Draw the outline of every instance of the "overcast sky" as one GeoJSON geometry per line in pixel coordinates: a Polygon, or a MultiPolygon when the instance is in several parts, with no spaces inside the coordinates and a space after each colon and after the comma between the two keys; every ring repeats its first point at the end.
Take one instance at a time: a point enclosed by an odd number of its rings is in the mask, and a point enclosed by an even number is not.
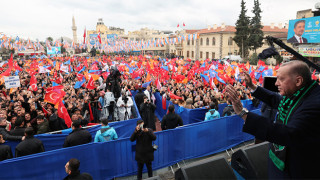
{"type": "MultiPolygon", "coordinates": [[[[162,30],[177,30],[177,24],[185,23],[185,29],[205,28],[209,25],[217,24],[220,26],[223,22],[227,25],[234,25],[240,12],[240,4],[241,0],[151,0],[6,0],[2,0],[0,14],[0,31],[10,36],[17,36],[33,40],[38,39],[42,42],[47,37],[57,38],[64,36],[72,38],[72,16],[74,16],[77,28],[78,39],[82,39],[85,26],[89,30],[95,29],[98,18],[103,18],[105,25],[123,28],[127,31],[138,30],[143,27],[162,30]]],[[[268,25],[273,22],[277,24],[287,22],[291,19],[295,19],[297,10],[314,9],[315,4],[320,1],[312,0],[260,0],[262,12],[262,21],[264,25],[268,25]]],[[[249,16],[252,16],[253,0],[245,0],[249,16]]]]}

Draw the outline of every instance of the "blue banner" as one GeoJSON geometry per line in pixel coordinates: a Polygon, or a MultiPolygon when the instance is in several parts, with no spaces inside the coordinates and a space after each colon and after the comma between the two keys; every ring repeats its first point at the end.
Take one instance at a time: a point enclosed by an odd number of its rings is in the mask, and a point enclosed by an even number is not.
{"type": "Polygon", "coordinates": [[[306,18],[291,20],[289,22],[289,26],[287,40],[288,43],[319,43],[320,41],[320,17],[318,16],[319,17],[314,17],[306,18]]]}
{"type": "Polygon", "coordinates": [[[98,34],[90,34],[89,37],[89,41],[91,45],[95,45],[97,41],[98,42],[99,42],[98,38],[98,34]]]}
{"type": "Polygon", "coordinates": [[[51,48],[50,50],[47,46],[47,54],[61,54],[61,47],[51,47],[51,48]]]}

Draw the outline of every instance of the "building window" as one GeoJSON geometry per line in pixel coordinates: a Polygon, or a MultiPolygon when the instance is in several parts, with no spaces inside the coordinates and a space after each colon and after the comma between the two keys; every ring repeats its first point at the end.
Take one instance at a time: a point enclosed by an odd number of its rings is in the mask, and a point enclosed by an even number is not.
{"type": "Polygon", "coordinates": [[[202,51],[200,51],[200,58],[202,58],[202,51]]]}
{"type": "Polygon", "coordinates": [[[188,38],[187,45],[190,45],[190,40],[188,38]]]}
{"type": "Polygon", "coordinates": [[[209,46],[209,38],[207,38],[206,41],[206,45],[209,46]]]}
{"type": "Polygon", "coordinates": [[[203,38],[200,38],[200,46],[204,45],[203,44],[203,38]]]}
{"type": "Polygon", "coordinates": [[[192,56],[190,57],[194,58],[194,51],[192,51],[192,56]]]}
{"type": "Polygon", "coordinates": [[[209,59],[209,52],[206,52],[206,59],[209,59]]]}
{"type": "Polygon", "coordinates": [[[189,51],[187,51],[187,58],[189,58],[189,51]]]}
{"type": "Polygon", "coordinates": [[[194,38],[192,41],[192,45],[194,45],[194,38]]]}
{"type": "Polygon", "coordinates": [[[233,45],[233,38],[231,37],[229,37],[228,42],[229,47],[231,45],[233,45]]]}
{"type": "Polygon", "coordinates": [[[214,36],[212,39],[212,46],[215,46],[216,40],[214,36]]]}
{"type": "Polygon", "coordinates": [[[212,59],[215,59],[215,52],[212,52],[212,59]]]}

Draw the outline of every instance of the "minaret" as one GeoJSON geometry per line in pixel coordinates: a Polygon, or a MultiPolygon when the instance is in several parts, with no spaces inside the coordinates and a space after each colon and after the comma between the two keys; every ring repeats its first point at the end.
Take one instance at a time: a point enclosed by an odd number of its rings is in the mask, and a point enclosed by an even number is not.
{"type": "Polygon", "coordinates": [[[77,33],[76,32],[77,28],[75,24],[75,22],[74,15],[72,19],[72,24],[73,38],[74,43],[77,43],[77,33]]]}

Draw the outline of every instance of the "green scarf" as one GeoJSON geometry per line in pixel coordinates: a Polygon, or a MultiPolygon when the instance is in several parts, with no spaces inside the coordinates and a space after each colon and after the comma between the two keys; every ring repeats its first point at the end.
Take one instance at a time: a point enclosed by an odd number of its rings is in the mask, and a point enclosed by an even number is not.
{"type": "MultiPolygon", "coordinates": [[[[300,101],[306,94],[316,83],[316,81],[315,80],[312,84],[307,87],[306,86],[301,88],[297,91],[290,97],[283,96],[283,98],[280,102],[278,108],[278,112],[279,112],[276,119],[276,122],[279,123],[287,125],[288,121],[289,118],[292,112],[300,101]]],[[[269,153],[269,156],[275,165],[279,170],[283,171],[285,167],[286,153],[286,147],[284,146],[278,145],[273,143],[271,146],[269,153]]]]}

